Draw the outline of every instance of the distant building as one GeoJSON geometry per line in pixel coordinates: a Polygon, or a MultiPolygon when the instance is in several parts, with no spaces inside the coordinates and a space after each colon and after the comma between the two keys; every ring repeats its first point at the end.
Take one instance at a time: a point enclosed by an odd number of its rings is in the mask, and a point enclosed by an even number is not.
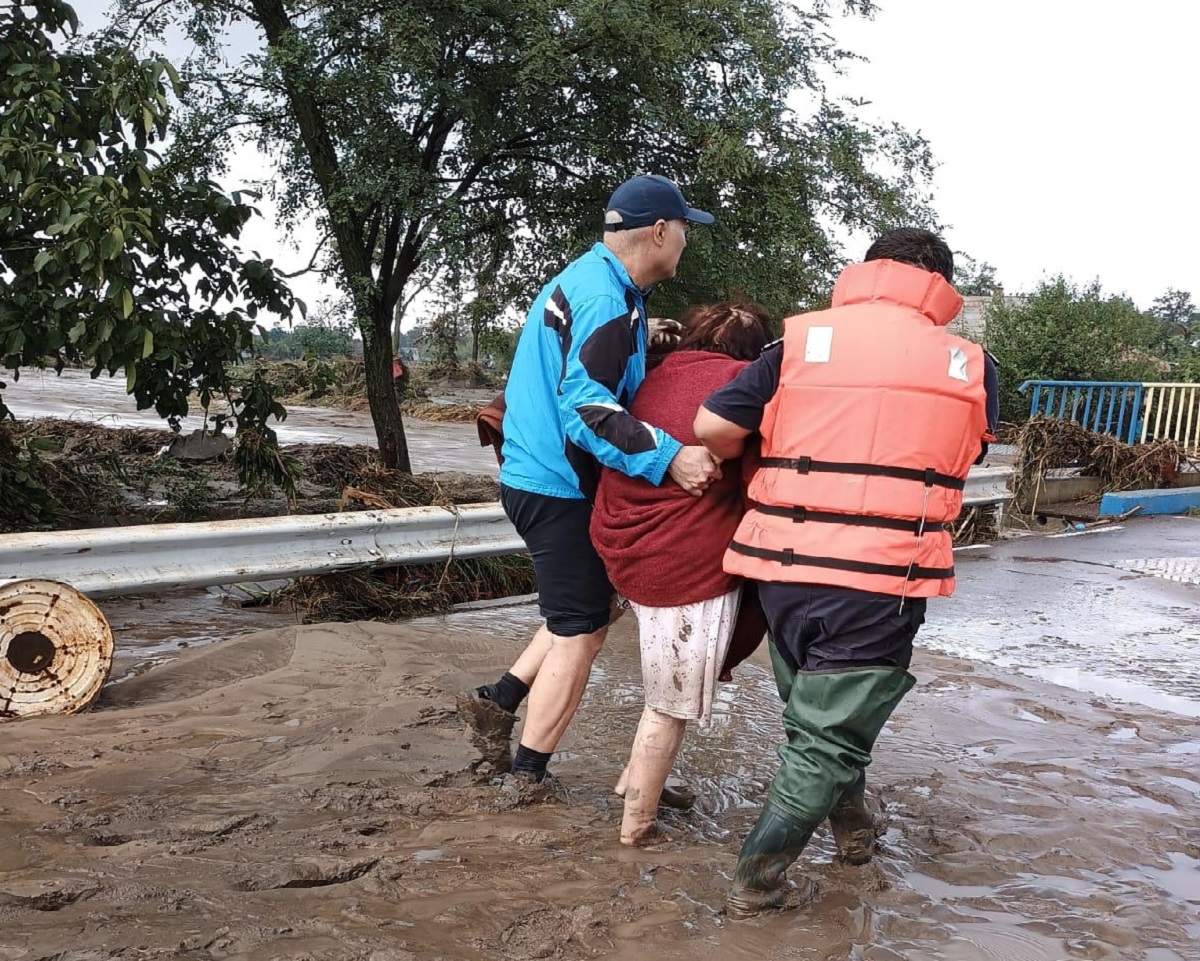
{"type": "MultiPolygon", "coordinates": [[[[963,307],[959,314],[947,327],[950,332],[987,346],[987,310],[993,299],[993,295],[972,295],[963,297],[963,307]]],[[[997,294],[1006,306],[1017,306],[1023,304],[1027,298],[1019,295],[1004,295],[1002,290],[997,294]]]]}

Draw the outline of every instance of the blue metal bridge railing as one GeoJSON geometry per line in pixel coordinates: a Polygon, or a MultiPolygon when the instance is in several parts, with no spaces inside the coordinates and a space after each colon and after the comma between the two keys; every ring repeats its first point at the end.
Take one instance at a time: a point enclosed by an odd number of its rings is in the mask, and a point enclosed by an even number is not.
{"type": "Polygon", "coordinates": [[[1200,383],[1110,382],[1032,380],[1020,384],[1019,391],[1030,394],[1030,415],[1072,421],[1092,431],[1109,434],[1129,444],[1161,439],[1175,439],[1187,450],[1200,450],[1200,383]]]}

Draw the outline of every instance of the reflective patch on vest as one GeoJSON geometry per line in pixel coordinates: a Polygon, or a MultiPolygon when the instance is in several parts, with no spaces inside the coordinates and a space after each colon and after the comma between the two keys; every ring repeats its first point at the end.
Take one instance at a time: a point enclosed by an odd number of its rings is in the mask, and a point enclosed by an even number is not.
{"type": "Polygon", "coordinates": [[[948,376],[954,379],[957,379],[965,383],[969,381],[967,365],[968,361],[966,353],[961,348],[953,347],[949,349],[950,358],[949,361],[948,376]]]}
{"type": "Polygon", "coordinates": [[[805,347],[804,361],[810,363],[826,363],[830,362],[833,333],[833,327],[827,326],[810,326],[807,331],[805,347]]]}

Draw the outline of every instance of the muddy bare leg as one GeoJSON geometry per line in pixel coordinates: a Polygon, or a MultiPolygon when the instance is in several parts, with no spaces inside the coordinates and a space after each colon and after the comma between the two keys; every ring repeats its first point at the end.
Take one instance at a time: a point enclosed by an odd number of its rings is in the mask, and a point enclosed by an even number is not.
{"type": "Polygon", "coordinates": [[[655,832],[655,821],[661,794],[683,739],[686,721],[663,714],[648,706],[644,710],[635,738],[627,770],[628,774],[620,839],[622,844],[635,845],[651,838],[655,832]]]}

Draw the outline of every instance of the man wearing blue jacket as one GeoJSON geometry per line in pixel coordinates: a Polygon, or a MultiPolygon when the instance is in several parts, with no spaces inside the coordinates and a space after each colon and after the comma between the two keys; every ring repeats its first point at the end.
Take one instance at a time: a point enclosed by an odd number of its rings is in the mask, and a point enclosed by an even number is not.
{"type": "Polygon", "coordinates": [[[491,762],[504,764],[516,708],[528,693],[529,709],[520,744],[511,761],[511,772],[544,781],[547,764],[575,713],[610,622],[613,589],[588,534],[592,502],[602,465],[659,485],[670,479],[697,497],[719,476],[719,463],[702,447],[685,447],[666,433],[633,417],[626,409],[643,379],[649,331],[645,300],[653,286],[674,276],[691,224],[712,224],[712,214],[689,207],[678,187],[663,176],[638,176],[617,187],[606,208],[605,237],[550,281],[532,306],[519,339],[505,395],[503,462],[500,476],[502,505],[532,554],[544,623],[514,666],[498,682],[475,689],[460,699],[460,709],[480,740],[492,740],[491,762]]]}

